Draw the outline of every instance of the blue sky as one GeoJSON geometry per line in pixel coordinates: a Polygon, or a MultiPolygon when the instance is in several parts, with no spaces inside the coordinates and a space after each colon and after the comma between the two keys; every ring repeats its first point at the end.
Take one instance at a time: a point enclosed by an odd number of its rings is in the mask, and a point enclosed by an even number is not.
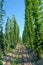
{"type": "MultiPolygon", "coordinates": [[[[12,15],[16,15],[15,16],[20,28],[20,34],[21,36],[24,28],[24,11],[25,9],[24,4],[24,0],[5,0],[4,9],[6,12],[7,17],[10,16],[8,17],[12,17],[12,15]]],[[[5,16],[4,28],[5,28],[6,21],[6,17],[5,16]]]]}

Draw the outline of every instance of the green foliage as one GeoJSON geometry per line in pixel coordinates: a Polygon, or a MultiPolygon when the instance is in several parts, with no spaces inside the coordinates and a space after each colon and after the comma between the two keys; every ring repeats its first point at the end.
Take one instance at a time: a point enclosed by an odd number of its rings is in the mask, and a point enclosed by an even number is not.
{"type": "Polygon", "coordinates": [[[43,1],[41,0],[40,1],[39,5],[40,7],[40,15],[41,27],[40,31],[41,33],[41,39],[40,43],[42,44],[40,44],[41,48],[42,51],[41,52],[42,54],[43,48],[43,10],[42,12],[43,8],[43,1]],[[41,7],[41,5],[42,5],[42,6],[41,7]]]}
{"type": "Polygon", "coordinates": [[[3,65],[2,61],[0,61],[0,65],[3,65]]]}
{"type": "Polygon", "coordinates": [[[4,44],[5,42],[5,51],[8,50],[10,49],[8,48],[12,48],[12,49],[16,47],[16,46],[19,41],[19,27],[16,21],[15,17],[14,16],[11,20],[9,17],[7,19],[5,31],[4,44]]]}
{"type": "Polygon", "coordinates": [[[11,65],[16,65],[16,61],[14,60],[12,60],[11,63],[11,65]]]}
{"type": "Polygon", "coordinates": [[[1,51],[4,51],[4,47],[3,38],[3,25],[2,27],[3,23],[3,17],[5,13],[4,9],[3,11],[4,0],[1,0],[0,3],[0,47],[1,51]]]}
{"type": "Polygon", "coordinates": [[[40,47],[39,49],[40,41],[40,28],[41,24],[39,12],[39,1],[38,0],[36,1],[34,0],[32,1],[34,5],[33,8],[33,17],[35,21],[34,22],[35,27],[34,28],[35,37],[34,38],[34,46],[35,52],[38,54],[36,54],[38,58],[40,54],[40,47]]]}
{"type": "Polygon", "coordinates": [[[23,43],[25,44],[27,48],[29,48],[35,52],[38,59],[39,57],[40,59],[40,53],[42,52],[43,44],[42,45],[43,41],[42,42],[43,39],[43,29],[42,31],[43,26],[42,21],[43,23],[42,19],[43,17],[40,12],[41,8],[40,10],[41,2],[40,1],[42,0],[36,0],[38,1],[34,0],[25,0],[25,22],[23,34],[22,39],[23,43]],[[40,18],[40,16],[41,16],[41,17],[40,18]]]}
{"type": "Polygon", "coordinates": [[[34,46],[33,45],[34,32],[34,24],[32,14],[32,5],[31,0],[26,0],[28,1],[25,0],[25,24],[23,34],[23,44],[24,42],[27,48],[28,45],[28,48],[32,48],[32,50],[34,46]]]}

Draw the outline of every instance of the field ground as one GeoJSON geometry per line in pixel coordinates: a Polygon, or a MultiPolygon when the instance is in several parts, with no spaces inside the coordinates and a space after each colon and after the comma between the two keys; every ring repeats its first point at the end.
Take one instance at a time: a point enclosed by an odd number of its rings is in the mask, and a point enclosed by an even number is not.
{"type": "Polygon", "coordinates": [[[3,65],[43,65],[43,59],[39,60],[40,61],[35,61],[36,58],[34,53],[29,49],[26,49],[24,45],[22,44],[18,44],[16,48],[11,52],[13,53],[8,53],[7,55],[2,58],[4,59],[1,59],[3,63],[3,65]]]}

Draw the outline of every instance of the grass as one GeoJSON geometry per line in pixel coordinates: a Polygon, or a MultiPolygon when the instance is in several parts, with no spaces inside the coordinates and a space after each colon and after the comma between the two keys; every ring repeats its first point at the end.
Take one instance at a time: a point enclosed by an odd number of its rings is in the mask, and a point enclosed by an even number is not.
{"type": "Polygon", "coordinates": [[[3,65],[2,61],[0,61],[0,65],[3,65]]]}
{"type": "Polygon", "coordinates": [[[12,53],[13,49],[11,47],[8,52],[11,53],[12,53]]]}

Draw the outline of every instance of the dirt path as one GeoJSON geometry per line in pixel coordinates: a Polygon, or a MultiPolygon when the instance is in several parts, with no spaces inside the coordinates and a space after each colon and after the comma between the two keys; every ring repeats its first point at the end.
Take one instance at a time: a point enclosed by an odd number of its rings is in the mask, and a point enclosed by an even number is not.
{"type": "Polygon", "coordinates": [[[23,44],[18,44],[16,48],[14,49],[12,53],[10,53],[4,57],[3,65],[12,65],[11,62],[13,59],[16,63],[13,65],[39,65],[34,62],[32,62],[34,57],[35,57],[34,53],[29,49],[27,50],[23,44]]]}

